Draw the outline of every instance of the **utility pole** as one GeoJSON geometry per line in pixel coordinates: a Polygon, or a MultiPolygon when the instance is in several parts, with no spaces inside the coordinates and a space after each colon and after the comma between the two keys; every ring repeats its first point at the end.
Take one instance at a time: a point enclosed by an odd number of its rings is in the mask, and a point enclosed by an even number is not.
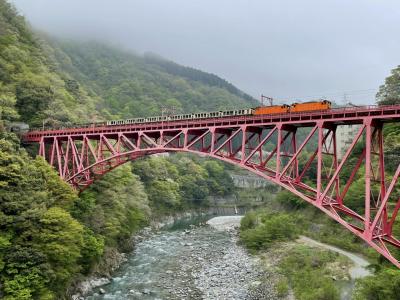
{"type": "Polygon", "coordinates": [[[264,106],[264,99],[266,99],[269,103],[270,106],[274,105],[273,104],[273,98],[271,97],[266,96],[262,94],[261,95],[261,105],[264,106]]]}
{"type": "Polygon", "coordinates": [[[347,94],[345,92],[343,95],[343,101],[346,106],[347,106],[349,102],[347,98],[347,94]]]}

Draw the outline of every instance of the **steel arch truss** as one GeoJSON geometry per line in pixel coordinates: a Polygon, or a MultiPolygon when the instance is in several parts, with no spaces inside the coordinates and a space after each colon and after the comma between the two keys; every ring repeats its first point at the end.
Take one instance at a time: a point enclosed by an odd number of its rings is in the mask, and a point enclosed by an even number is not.
{"type": "Polygon", "coordinates": [[[253,172],[283,187],[320,209],[370,245],[399,268],[399,262],[395,255],[400,247],[400,241],[393,235],[393,226],[397,219],[400,203],[398,181],[400,173],[400,164],[390,181],[385,174],[385,165],[383,149],[382,124],[371,117],[366,117],[341,159],[338,158],[336,135],[337,123],[321,120],[313,121],[300,128],[293,123],[259,124],[242,124],[193,128],[164,129],[140,131],[93,133],[41,137],[39,152],[50,164],[56,168],[63,179],[79,190],[83,190],[95,180],[114,168],[128,161],[147,155],[165,152],[189,152],[212,157],[237,165],[253,172]],[[356,184],[358,188],[358,198],[351,191],[356,184]],[[355,204],[355,198],[362,200],[355,204]]]}

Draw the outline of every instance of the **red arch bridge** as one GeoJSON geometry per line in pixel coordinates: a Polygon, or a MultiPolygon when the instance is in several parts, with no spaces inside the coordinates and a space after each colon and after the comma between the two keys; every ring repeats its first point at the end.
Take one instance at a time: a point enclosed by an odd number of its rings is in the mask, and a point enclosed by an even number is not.
{"type": "Polygon", "coordinates": [[[165,152],[189,152],[211,157],[242,167],[284,188],[318,208],[362,239],[399,268],[400,264],[396,256],[400,251],[400,241],[395,236],[395,226],[400,206],[400,189],[397,184],[400,173],[400,165],[396,160],[400,154],[391,154],[390,165],[396,164],[389,177],[385,172],[385,165],[384,148],[383,128],[386,123],[400,122],[400,105],[394,106],[345,108],[325,111],[253,116],[237,116],[192,120],[139,124],[108,126],[103,125],[99,126],[93,125],[80,128],[71,128],[31,131],[23,137],[25,143],[39,143],[39,155],[45,158],[58,172],[61,177],[78,190],[83,190],[97,179],[114,168],[131,160],[148,155],[165,152]],[[348,148],[340,153],[339,148],[341,128],[352,125],[357,128],[354,134],[346,144],[348,148]],[[357,209],[350,205],[349,192],[356,181],[360,187],[361,180],[362,188],[357,195],[363,199],[357,209]]]}

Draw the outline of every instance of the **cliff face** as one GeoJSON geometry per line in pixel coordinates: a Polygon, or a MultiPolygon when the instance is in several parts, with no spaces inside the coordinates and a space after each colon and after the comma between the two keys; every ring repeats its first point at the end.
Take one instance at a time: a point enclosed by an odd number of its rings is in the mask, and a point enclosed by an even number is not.
{"type": "Polygon", "coordinates": [[[235,187],[242,188],[263,188],[271,186],[273,186],[273,184],[262,178],[254,175],[241,175],[231,174],[231,177],[235,186],[235,187]]]}

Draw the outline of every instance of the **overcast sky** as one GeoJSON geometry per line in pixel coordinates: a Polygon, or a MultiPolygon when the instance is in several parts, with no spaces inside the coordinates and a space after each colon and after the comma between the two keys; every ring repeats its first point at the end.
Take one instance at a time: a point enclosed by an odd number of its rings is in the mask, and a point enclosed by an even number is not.
{"type": "Polygon", "coordinates": [[[400,0],[162,0],[11,0],[34,27],[54,35],[103,40],[142,53],[146,51],[154,52],[181,64],[217,74],[256,97],[262,93],[276,98],[307,99],[325,96],[341,102],[347,92],[347,98],[355,103],[373,103],[376,91],[393,68],[400,64],[400,0]]]}

